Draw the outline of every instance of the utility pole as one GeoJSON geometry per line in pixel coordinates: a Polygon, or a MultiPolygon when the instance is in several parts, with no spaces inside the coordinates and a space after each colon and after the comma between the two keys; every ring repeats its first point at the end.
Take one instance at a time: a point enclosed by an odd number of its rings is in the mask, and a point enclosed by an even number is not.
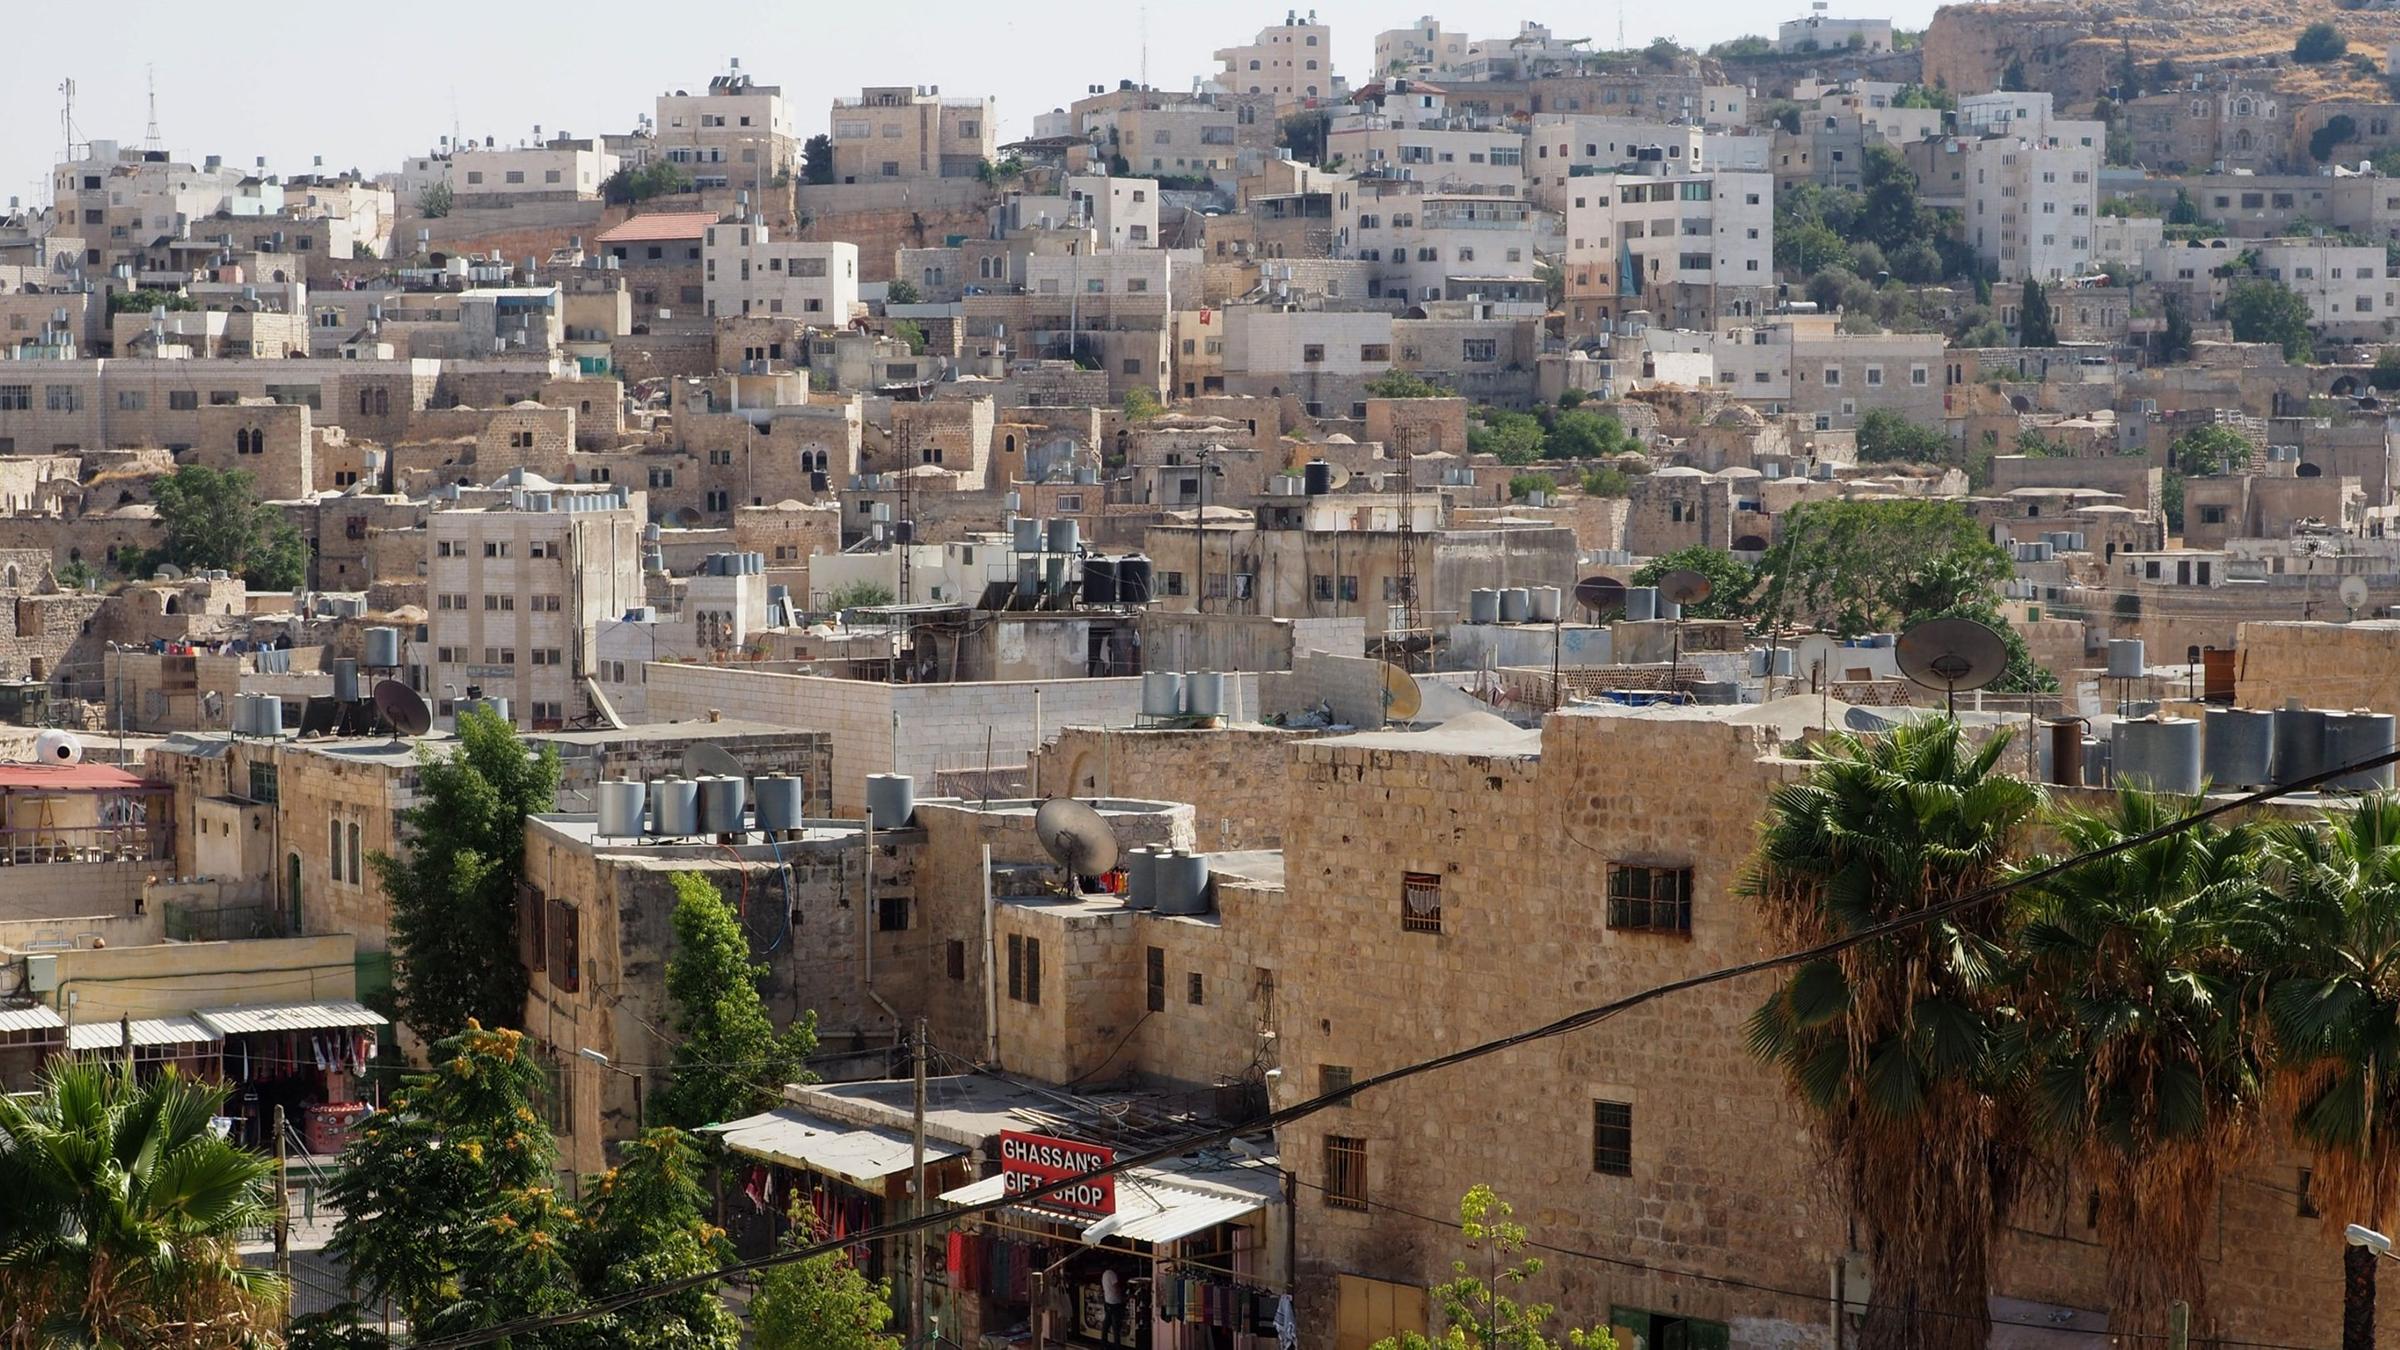
{"type": "Polygon", "coordinates": [[[1399,453],[1401,485],[1399,531],[1399,608],[1387,608],[1387,625],[1397,627],[1396,637],[1401,668],[1413,672],[1414,662],[1410,643],[1421,620],[1417,602],[1418,584],[1414,514],[1416,500],[1413,473],[1418,427],[1405,423],[1394,428],[1393,443],[1399,453]]]}
{"type": "MultiPolygon", "coordinates": [[[[912,1174],[913,1212],[920,1216],[928,1212],[926,1161],[926,1119],[928,1043],[926,1018],[917,1019],[914,1035],[914,1098],[912,1144],[912,1174]]],[[[925,1234],[912,1235],[910,1336],[916,1345],[929,1346],[932,1342],[925,1332],[926,1305],[925,1234]]]]}
{"type": "Polygon", "coordinates": [[[274,1262],[276,1273],[285,1286],[288,1313],[291,1270],[290,1241],[290,1212],[288,1190],[288,1131],[284,1108],[279,1104],[273,1110],[276,1169],[274,1231],[274,1262]]]}

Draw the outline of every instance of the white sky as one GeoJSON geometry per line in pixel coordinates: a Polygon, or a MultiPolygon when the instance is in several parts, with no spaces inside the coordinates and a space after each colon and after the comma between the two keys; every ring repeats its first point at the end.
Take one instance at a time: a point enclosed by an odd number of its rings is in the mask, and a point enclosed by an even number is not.
{"type": "MultiPolygon", "coordinates": [[[[199,5],[186,0],[114,0],[95,9],[104,42],[12,41],[0,63],[0,195],[38,200],[61,146],[59,81],[74,78],[78,136],[137,145],[144,139],[146,67],[154,67],[163,140],[181,160],[219,153],[234,165],[264,154],[273,173],[305,172],[320,154],[328,170],[388,171],[453,128],[506,142],[563,129],[581,135],[628,130],[667,88],[699,89],[734,56],[761,83],[780,84],[807,134],[825,130],[829,98],[868,84],[939,84],[951,96],[995,95],[1003,142],[1027,134],[1034,113],[1068,104],[1088,86],[1141,78],[1146,38],[1150,82],[1176,89],[1217,68],[1210,55],[1283,18],[1287,5],[1119,1],[1069,4],[1048,0],[921,0],[894,8],[814,0],[534,3],[529,0],[400,0],[396,4],[307,6],[199,5]]],[[[1626,42],[1637,46],[1663,34],[1700,48],[1805,13],[1807,0],[1715,0],[1691,8],[1634,0],[1621,7],[1626,42]]],[[[1614,47],[1619,4],[1439,0],[1436,18],[1477,38],[1511,35],[1526,18],[1614,47]]],[[[1334,26],[1336,70],[1359,83],[1368,72],[1374,33],[1415,22],[1423,8],[1355,0],[1319,0],[1317,15],[1334,26]]],[[[1904,27],[1922,27],[1936,0],[1898,0],[1898,10],[1842,2],[1832,12],[1887,13],[1904,27]]]]}

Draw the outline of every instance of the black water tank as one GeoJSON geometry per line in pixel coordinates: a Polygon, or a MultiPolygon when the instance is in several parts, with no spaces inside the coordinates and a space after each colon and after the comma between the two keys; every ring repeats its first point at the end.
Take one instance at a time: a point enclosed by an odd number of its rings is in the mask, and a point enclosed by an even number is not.
{"type": "Polygon", "coordinates": [[[1082,599],[1089,604],[1110,605],[1118,603],[1121,591],[1119,563],[1117,559],[1099,556],[1089,556],[1084,559],[1082,577],[1082,599]]]}
{"type": "Polygon", "coordinates": [[[1152,564],[1144,555],[1134,554],[1116,559],[1117,575],[1117,602],[1123,604],[1148,604],[1152,597],[1152,564]]]}
{"type": "Polygon", "coordinates": [[[1303,467],[1304,493],[1309,496],[1327,495],[1331,490],[1332,480],[1331,465],[1326,461],[1320,459],[1308,461],[1303,467]]]}

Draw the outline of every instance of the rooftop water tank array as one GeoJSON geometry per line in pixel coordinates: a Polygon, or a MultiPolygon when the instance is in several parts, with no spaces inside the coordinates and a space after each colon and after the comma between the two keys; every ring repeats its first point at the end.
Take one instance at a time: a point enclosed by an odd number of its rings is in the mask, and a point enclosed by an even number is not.
{"type": "Polygon", "coordinates": [[[2167,793],[2197,793],[2203,784],[2203,740],[2201,723],[2196,719],[2147,717],[2118,720],[2112,734],[2115,781],[2167,793]]]}
{"type": "Polygon", "coordinates": [[[1174,671],[1151,670],[1142,675],[1141,710],[1143,716],[1154,718],[1169,718],[1181,715],[1183,708],[1183,675],[1174,671]]]}
{"type": "Polygon", "coordinates": [[[633,838],[641,835],[648,793],[647,783],[637,780],[607,780],[596,785],[595,794],[598,836],[610,838],[633,838]]]}

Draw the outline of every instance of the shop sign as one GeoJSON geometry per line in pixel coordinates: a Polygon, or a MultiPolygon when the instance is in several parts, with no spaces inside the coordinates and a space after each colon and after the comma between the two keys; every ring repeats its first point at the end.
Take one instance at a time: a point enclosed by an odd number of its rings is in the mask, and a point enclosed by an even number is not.
{"type": "MultiPolygon", "coordinates": [[[[1002,1130],[1000,1137],[1000,1155],[1005,1194],[1019,1195],[1092,1170],[1115,1164],[1114,1149],[1036,1134],[1002,1130]]],[[[1111,1173],[1046,1196],[1034,1203],[1044,1206],[1101,1216],[1113,1213],[1116,1206],[1115,1176],[1111,1173]]]]}

